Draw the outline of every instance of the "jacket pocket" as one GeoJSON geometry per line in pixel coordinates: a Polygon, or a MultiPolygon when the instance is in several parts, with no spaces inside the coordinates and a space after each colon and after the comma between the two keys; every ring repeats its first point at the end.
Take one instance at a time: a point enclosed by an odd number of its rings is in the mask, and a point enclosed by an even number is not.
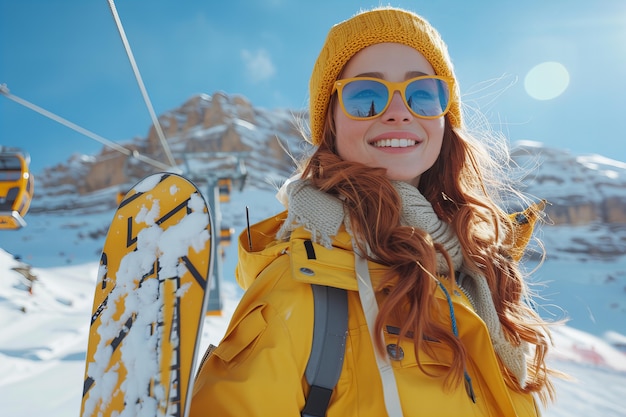
{"type": "Polygon", "coordinates": [[[253,350],[260,336],[267,327],[267,323],[262,313],[263,309],[265,308],[265,304],[256,306],[242,316],[238,322],[232,323],[227,333],[219,345],[215,349],[212,354],[218,357],[223,361],[233,366],[245,361],[253,350]]]}
{"type": "MultiPolygon", "coordinates": [[[[442,342],[431,340],[424,340],[422,344],[422,348],[419,353],[419,358],[422,368],[435,375],[445,374],[450,367],[453,361],[453,353],[451,349],[442,342]]],[[[386,336],[387,349],[387,353],[391,359],[392,366],[399,368],[410,368],[418,366],[414,350],[414,343],[406,339],[402,340],[399,345],[396,337],[390,337],[386,336]],[[394,356],[400,352],[401,360],[394,360],[394,356]]]]}

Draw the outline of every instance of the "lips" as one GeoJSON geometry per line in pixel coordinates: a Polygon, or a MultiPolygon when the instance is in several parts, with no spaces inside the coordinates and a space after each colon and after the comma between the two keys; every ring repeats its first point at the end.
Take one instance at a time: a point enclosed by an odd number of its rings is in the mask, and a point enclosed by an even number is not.
{"type": "Polygon", "coordinates": [[[402,148],[414,146],[418,143],[416,140],[403,138],[388,138],[376,140],[370,143],[372,146],[380,148],[402,148]]]}

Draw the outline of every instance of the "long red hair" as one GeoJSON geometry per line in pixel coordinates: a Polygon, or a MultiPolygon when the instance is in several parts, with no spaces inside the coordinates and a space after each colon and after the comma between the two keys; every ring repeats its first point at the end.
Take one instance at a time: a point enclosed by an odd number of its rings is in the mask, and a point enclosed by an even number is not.
{"type": "MultiPolygon", "coordinates": [[[[337,99],[333,95],[327,114],[322,142],[303,167],[302,177],[309,179],[319,189],[342,198],[351,218],[353,231],[368,244],[374,261],[390,267],[389,277],[383,285],[386,295],[375,324],[376,331],[380,334],[384,326],[391,322],[400,322],[400,337],[413,337],[416,357],[421,368],[419,351],[427,348],[424,337],[441,341],[452,349],[454,360],[445,378],[449,386],[461,383],[467,357],[463,344],[450,332],[450,328],[434,321],[431,314],[436,308],[434,294],[437,284],[437,253],[442,253],[453,271],[451,262],[444,249],[434,242],[425,232],[400,224],[401,199],[382,168],[374,168],[358,163],[342,160],[336,152],[334,127],[332,115],[337,99]]],[[[485,275],[506,338],[513,344],[528,343],[534,348],[534,357],[528,365],[528,376],[525,389],[521,389],[514,376],[503,367],[506,381],[511,387],[526,392],[537,392],[544,401],[554,393],[545,360],[550,341],[547,325],[526,303],[528,289],[518,265],[510,257],[513,228],[510,218],[495,202],[490,184],[495,181],[487,166],[493,162],[490,155],[470,136],[451,128],[446,117],[442,149],[434,165],[421,176],[418,189],[431,203],[439,218],[451,225],[461,243],[465,266],[485,275]]],[[[376,344],[377,350],[384,351],[384,342],[381,338],[376,344]]],[[[364,247],[360,253],[367,253],[364,247]]]]}

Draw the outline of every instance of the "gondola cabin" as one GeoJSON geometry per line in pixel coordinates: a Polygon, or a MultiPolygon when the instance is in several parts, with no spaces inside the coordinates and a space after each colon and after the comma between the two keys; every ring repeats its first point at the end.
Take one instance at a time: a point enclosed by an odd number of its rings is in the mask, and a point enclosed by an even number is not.
{"type": "Polygon", "coordinates": [[[0,229],[14,230],[26,226],[24,218],[30,206],[33,194],[34,186],[34,179],[29,170],[30,156],[26,153],[16,150],[11,149],[9,150],[0,148],[0,229]]]}
{"type": "Polygon", "coordinates": [[[232,188],[232,178],[219,178],[218,181],[219,199],[221,203],[225,203],[230,201],[230,196],[232,188]]]}
{"type": "Polygon", "coordinates": [[[219,242],[220,246],[225,246],[223,247],[230,246],[230,245],[232,241],[232,237],[234,233],[234,228],[231,228],[227,226],[222,225],[220,229],[219,242]]]}

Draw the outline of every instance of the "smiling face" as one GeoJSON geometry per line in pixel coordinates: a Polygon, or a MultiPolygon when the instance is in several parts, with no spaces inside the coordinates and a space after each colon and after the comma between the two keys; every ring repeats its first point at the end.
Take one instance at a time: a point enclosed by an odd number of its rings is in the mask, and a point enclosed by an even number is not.
{"type": "MultiPolygon", "coordinates": [[[[433,119],[421,119],[412,114],[406,106],[399,92],[396,91],[387,109],[379,117],[368,120],[355,120],[347,117],[339,105],[333,109],[336,135],[336,148],[339,155],[344,160],[362,163],[368,166],[386,169],[389,179],[404,181],[418,186],[420,176],[433,165],[439,154],[443,140],[444,124],[444,117],[433,119]]],[[[353,56],[344,68],[340,78],[349,78],[363,76],[378,78],[394,82],[399,82],[422,75],[435,75],[433,68],[421,53],[406,45],[394,43],[382,43],[366,47],[353,56]]]]}

